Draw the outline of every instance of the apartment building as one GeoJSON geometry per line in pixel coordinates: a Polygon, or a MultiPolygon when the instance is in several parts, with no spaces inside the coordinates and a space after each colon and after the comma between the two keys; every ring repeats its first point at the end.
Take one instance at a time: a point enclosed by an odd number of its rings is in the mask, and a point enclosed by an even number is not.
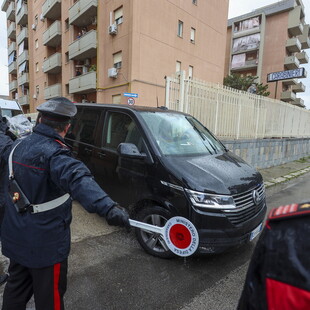
{"type": "Polygon", "coordinates": [[[228,21],[225,70],[225,76],[231,73],[237,73],[243,75],[253,75],[258,76],[258,82],[268,84],[271,98],[275,98],[301,107],[305,107],[303,100],[297,97],[297,94],[305,91],[305,86],[301,79],[289,79],[277,82],[273,82],[267,83],[267,75],[270,73],[296,69],[302,67],[302,64],[308,63],[309,58],[305,50],[310,48],[310,35],[309,24],[305,23],[304,5],[302,0],[284,0],[255,10],[250,13],[230,19],[228,21]]]}
{"type": "Polygon", "coordinates": [[[129,0],[31,0],[4,0],[1,9],[6,12],[8,33],[9,78],[9,92],[12,99],[17,98],[25,112],[33,112],[38,105],[48,99],[58,96],[64,96],[76,102],[98,102],[127,104],[128,99],[123,93],[133,93],[138,95],[130,103],[149,106],[164,105],[165,85],[165,77],[183,69],[188,75],[212,82],[222,82],[224,75],[224,66],[228,9],[228,0],[161,0],[151,1],[129,0]]]}

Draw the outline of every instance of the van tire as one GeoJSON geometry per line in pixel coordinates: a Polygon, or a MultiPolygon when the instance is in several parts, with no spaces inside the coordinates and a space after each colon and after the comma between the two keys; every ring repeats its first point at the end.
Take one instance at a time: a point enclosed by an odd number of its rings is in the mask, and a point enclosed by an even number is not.
{"type": "MultiPolygon", "coordinates": [[[[137,239],[140,244],[145,251],[150,254],[157,257],[164,258],[170,258],[175,256],[168,248],[164,241],[162,239],[159,234],[155,233],[146,232],[136,227],[135,231],[137,239]]],[[[140,210],[137,215],[137,220],[150,224],[162,227],[164,226],[168,219],[172,218],[172,214],[167,210],[159,206],[153,205],[155,206],[149,206],[140,210]]]]}

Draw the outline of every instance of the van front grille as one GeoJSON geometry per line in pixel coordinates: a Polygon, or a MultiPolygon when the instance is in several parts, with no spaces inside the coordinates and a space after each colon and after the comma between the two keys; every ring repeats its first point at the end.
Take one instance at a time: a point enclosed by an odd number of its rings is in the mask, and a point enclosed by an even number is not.
{"type": "Polygon", "coordinates": [[[252,218],[256,215],[264,208],[265,204],[265,189],[264,184],[261,184],[256,187],[252,189],[242,193],[234,195],[233,196],[234,201],[236,205],[236,209],[229,209],[223,210],[223,212],[233,225],[239,225],[247,221],[252,218]],[[256,191],[256,204],[254,201],[254,191],[256,191]]]}

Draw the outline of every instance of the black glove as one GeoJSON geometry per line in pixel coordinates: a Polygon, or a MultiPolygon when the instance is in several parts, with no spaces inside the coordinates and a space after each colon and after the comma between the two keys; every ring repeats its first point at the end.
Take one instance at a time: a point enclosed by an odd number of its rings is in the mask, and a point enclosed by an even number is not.
{"type": "Polygon", "coordinates": [[[118,205],[114,205],[109,211],[106,216],[106,219],[109,225],[125,227],[128,232],[131,230],[131,226],[129,222],[129,215],[127,211],[125,209],[118,205]]]}

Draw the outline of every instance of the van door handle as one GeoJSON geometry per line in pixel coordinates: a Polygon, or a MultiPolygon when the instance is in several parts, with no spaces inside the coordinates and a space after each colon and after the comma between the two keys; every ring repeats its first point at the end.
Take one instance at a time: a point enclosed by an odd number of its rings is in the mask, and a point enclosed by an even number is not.
{"type": "Polygon", "coordinates": [[[99,158],[102,158],[106,157],[106,154],[101,152],[96,153],[98,154],[99,158]]]}
{"type": "Polygon", "coordinates": [[[86,148],[85,147],[84,152],[88,155],[90,155],[92,153],[92,149],[86,148]]]}

